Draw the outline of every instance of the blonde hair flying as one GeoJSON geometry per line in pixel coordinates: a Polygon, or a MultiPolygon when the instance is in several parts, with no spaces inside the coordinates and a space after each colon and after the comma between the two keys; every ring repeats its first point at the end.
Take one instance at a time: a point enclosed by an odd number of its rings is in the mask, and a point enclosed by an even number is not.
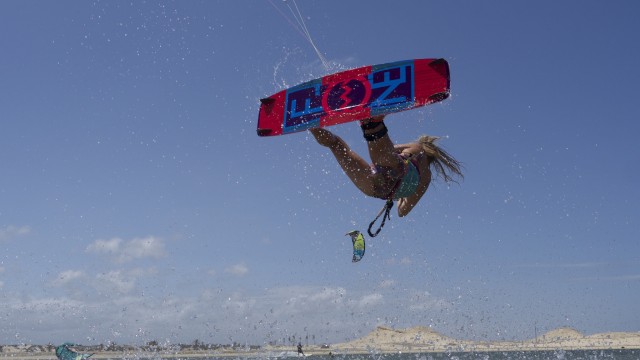
{"type": "Polygon", "coordinates": [[[457,182],[452,175],[456,176],[462,179],[464,176],[462,173],[462,164],[447,152],[437,145],[436,143],[439,137],[426,135],[423,135],[418,138],[417,142],[421,145],[425,153],[431,160],[431,167],[435,168],[437,174],[446,182],[457,182]]]}

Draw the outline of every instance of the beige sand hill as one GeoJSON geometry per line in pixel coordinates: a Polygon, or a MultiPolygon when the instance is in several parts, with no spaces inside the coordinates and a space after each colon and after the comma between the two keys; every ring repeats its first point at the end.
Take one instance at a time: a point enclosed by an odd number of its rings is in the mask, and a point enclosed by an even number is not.
{"type": "Polygon", "coordinates": [[[460,343],[457,340],[444,336],[429,328],[420,326],[402,330],[397,330],[381,326],[375,329],[374,331],[362,338],[351,341],[347,343],[335,344],[332,348],[339,351],[353,352],[376,350],[385,352],[390,351],[396,352],[401,351],[408,352],[424,350],[425,348],[432,351],[460,343]]]}
{"type": "Polygon", "coordinates": [[[336,352],[368,352],[372,351],[387,352],[435,352],[458,351],[513,351],[573,349],[640,349],[640,333],[608,333],[586,336],[571,328],[562,328],[551,331],[534,339],[523,341],[502,341],[486,342],[454,339],[440,334],[429,328],[423,327],[415,327],[403,330],[397,330],[384,327],[379,327],[371,333],[362,338],[345,343],[336,344],[331,348],[336,352]]]}

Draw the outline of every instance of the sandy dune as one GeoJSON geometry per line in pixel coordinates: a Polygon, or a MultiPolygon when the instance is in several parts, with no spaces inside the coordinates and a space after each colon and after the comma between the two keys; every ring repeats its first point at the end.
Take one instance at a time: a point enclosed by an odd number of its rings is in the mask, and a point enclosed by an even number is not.
{"type": "Polygon", "coordinates": [[[640,349],[640,333],[605,333],[586,336],[571,328],[562,328],[551,331],[534,339],[522,341],[496,341],[490,342],[459,340],[444,336],[427,327],[417,327],[401,330],[397,330],[384,327],[378,327],[374,331],[362,338],[345,343],[336,344],[331,347],[334,352],[358,352],[369,351],[392,352],[432,352],[455,351],[508,351],[572,349],[640,349]]]}

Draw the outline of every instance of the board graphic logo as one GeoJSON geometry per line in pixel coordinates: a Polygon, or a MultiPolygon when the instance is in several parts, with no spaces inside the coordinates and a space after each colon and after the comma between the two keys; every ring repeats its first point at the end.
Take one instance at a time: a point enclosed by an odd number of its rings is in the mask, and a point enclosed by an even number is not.
{"type": "Polygon", "coordinates": [[[328,90],[324,92],[322,106],[325,111],[347,109],[362,104],[367,104],[371,97],[371,85],[368,78],[365,75],[357,78],[353,78],[346,81],[343,81],[327,86],[328,90]]]}
{"type": "Polygon", "coordinates": [[[293,132],[319,126],[320,119],[328,113],[339,113],[343,116],[348,116],[351,111],[359,111],[363,108],[369,108],[371,115],[387,113],[391,109],[398,111],[405,108],[411,108],[414,104],[414,65],[412,61],[388,64],[382,68],[374,69],[367,75],[358,75],[329,84],[322,84],[321,80],[315,80],[290,89],[286,92],[285,113],[283,128],[284,133],[293,132]]]}
{"type": "Polygon", "coordinates": [[[414,71],[413,62],[410,62],[372,72],[369,76],[372,89],[372,99],[370,106],[373,113],[376,108],[381,111],[389,107],[397,107],[400,103],[409,106],[413,105],[414,99],[414,84],[413,73],[414,71]]]}
{"type": "Polygon", "coordinates": [[[316,124],[324,113],[322,105],[322,94],[324,89],[320,81],[313,81],[315,82],[302,84],[300,87],[292,89],[292,91],[288,91],[286,101],[284,130],[289,129],[292,131],[302,126],[308,128],[316,124]]]}

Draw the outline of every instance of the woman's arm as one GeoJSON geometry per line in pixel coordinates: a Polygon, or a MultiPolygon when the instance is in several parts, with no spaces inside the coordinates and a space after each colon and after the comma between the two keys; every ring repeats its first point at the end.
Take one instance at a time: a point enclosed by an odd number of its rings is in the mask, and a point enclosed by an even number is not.
{"type": "Polygon", "coordinates": [[[415,207],[421,198],[425,193],[428,187],[428,183],[426,186],[422,186],[417,189],[415,193],[405,198],[398,199],[398,215],[401,217],[408,215],[411,210],[415,207]]]}
{"type": "Polygon", "coordinates": [[[415,143],[409,143],[407,144],[398,144],[394,146],[394,150],[398,153],[402,153],[404,152],[409,153],[413,155],[417,155],[418,154],[423,150],[422,148],[419,144],[415,143]]]}
{"type": "Polygon", "coordinates": [[[408,215],[411,210],[415,207],[421,198],[426,192],[428,188],[431,181],[431,174],[428,170],[424,177],[422,177],[417,189],[415,193],[405,198],[398,199],[398,215],[401,217],[408,215]]]}

